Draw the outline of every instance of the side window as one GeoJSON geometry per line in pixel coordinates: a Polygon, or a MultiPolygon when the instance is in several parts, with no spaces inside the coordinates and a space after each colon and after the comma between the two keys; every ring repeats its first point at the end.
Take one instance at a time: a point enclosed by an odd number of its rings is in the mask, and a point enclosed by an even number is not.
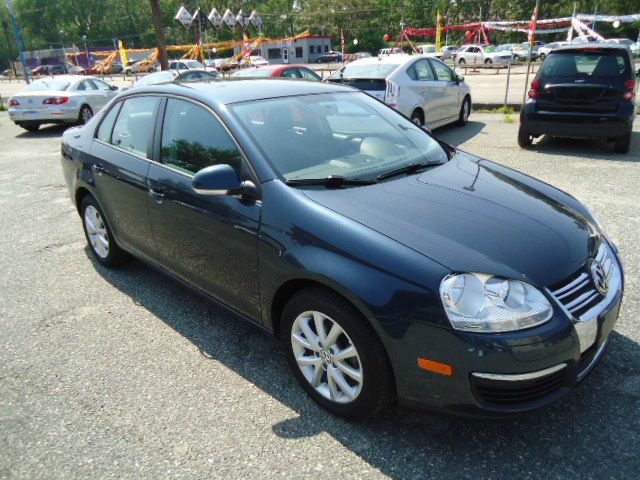
{"type": "Polygon", "coordinates": [[[433,72],[432,72],[431,68],[426,60],[418,60],[413,64],[407,72],[413,80],[421,81],[425,81],[434,80],[433,72]]]}
{"type": "Polygon", "coordinates": [[[110,143],[112,130],[121,105],[119,101],[118,103],[114,105],[104,117],[97,131],[96,138],[104,142],[110,143]]]}
{"type": "Polygon", "coordinates": [[[96,84],[95,84],[93,80],[87,80],[86,82],[87,86],[86,90],[98,90],[98,88],[96,84]]]}
{"type": "Polygon", "coordinates": [[[300,68],[299,71],[303,78],[307,80],[321,80],[320,76],[318,75],[314,72],[305,68],[300,68]]]}
{"type": "Polygon", "coordinates": [[[242,158],[240,151],[220,122],[207,110],[190,102],[174,99],[168,99],[163,125],[161,148],[161,163],[188,174],[194,174],[205,167],[218,164],[227,164],[232,166],[240,177],[241,172],[242,158]]]}
{"type": "Polygon", "coordinates": [[[432,60],[431,63],[435,71],[438,80],[443,81],[454,81],[454,74],[452,70],[448,66],[441,62],[436,60],[432,60]]]}
{"type": "Polygon", "coordinates": [[[185,63],[181,62],[179,62],[178,65],[178,69],[187,69],[187,67],[185,63]]]}
{"type": "Polygon", "coordinates": [[[77,87],[76,90],[81,91],[85,91],[87,88],[87,83],[86,81],[82,81],[77,87]]]}
{"type": "Polygon", "coordinates": [[[97,87],[98,90],[110,90],[110,85],[100,80],[93,80],[93,84],[97,87]]]}
{"type": "Polygon", "coordinates": [[[168,67],[168,69],[175,69],[176,67],[176,62],[169,62],[168,67]]]}
{"type": "Polygon", "coordinates": [[[156,97],[145,96],[128,98],[124,101],[114,127],[111,142],[113,145],[136,154],[143,157],[148,158],[148,146],[150,141],[154,126],[156,108],[158,100],[156,97]]]}
{"type": "Polygon", "coordinates": [[[282,78],[283,77],[288,78],[301,78],[301,76],[297,68],[290,68],[285,70],[281,73],[282,78]]]}

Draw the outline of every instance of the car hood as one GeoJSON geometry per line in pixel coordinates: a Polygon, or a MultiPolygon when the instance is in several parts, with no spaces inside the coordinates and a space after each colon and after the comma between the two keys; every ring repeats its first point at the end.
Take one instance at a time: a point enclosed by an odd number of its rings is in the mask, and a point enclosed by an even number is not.
{"type": "Polygon", "coordinates": [[[485,160],[459,152],[451,161],[422,173],[394,178],[375,185],[338,189],[306,189],[305,193],[311,200],[382,234],[426,256],[453,271],[486,273],[524,280],[539,287],[551,286],[577,271],[594,251],[596,229],[587,216],[586,210],[571,196],[532,178],[485,160]]]}

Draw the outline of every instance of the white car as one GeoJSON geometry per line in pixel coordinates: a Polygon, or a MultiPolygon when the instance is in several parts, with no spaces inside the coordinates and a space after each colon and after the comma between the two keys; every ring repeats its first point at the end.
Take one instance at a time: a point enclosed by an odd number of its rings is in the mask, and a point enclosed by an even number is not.
{"type": "Polygon", "coordinates": [[[156,70],[157,66],[156,62],[147,61],[143,59],[143,60],[138,61],[128,65],[128,66],[123,69],[123,74],[147,73],[156,70]]]}
{"type": "Polygon", "coordinates": [[[607,39],[606,42],[609,43],[613,43],[625,45],[629,47],[633,56],[637,56],[640,55],[640,45],[639,43],[627,38],[620,38],[618,39],[607,39]]]}
{"type": "Polygon", "coordinates": [[[454,56],[455,62],[461,65],[468,64],[501,64],[508,63],[513,61],[513,57],[511,53],[507,51],[497,51],[495,47],[490,45],[467,45],[460,48],[454,56]]]}
{"type": "Polygon", "coordinates": [[[21,127],[29,131],[37,131],[42,124],[74,124],[79,123],[83,124],[87,122],[118,93],[118,88],[92,76],[62,75],[33,82],[9,99],[9,115],[11,120],[21,127]]]}
{"type": "Polygon", "coordinates": [[[436,46],[432,44],[426,44],[424,45],[418,45],[415,47],[417,51],[418,54],[420,54],[433,58],[441,58],[442,54],[440,52],[436,52],[436,46]]]}
{"type": "Polygon", "coordinates": [[[449,46],[445,45],[447,46],[442,46],[440,51],[441,55],[441,59],[445,60],[446,59],[452,59],[454,55],[454,53],[461,47],[457,46],[449,46]]]}
{"type": "Polygon", "coordinates": [[[541,61],[545,61],[543,60],[548,56],[551,51],[561,46],[566,45],[569,43],[565,41],[557,41],[559,42],[555,42],[549,43],[539,48],[538,51],[539,57],[541,61]]]}
{"type": "Polygon", "coordinates": [[[415,124],[431,129],[455,122],[462,124],[467,122],[471,109],[470,89],[463,77],[458,75],[440,60],[422,55],[390,55],[377,58],[361,59],[348,64],[325,79],[325,81],[349,85],[364,91],[379,100],[394,108],[412,120],[415,124]]]}

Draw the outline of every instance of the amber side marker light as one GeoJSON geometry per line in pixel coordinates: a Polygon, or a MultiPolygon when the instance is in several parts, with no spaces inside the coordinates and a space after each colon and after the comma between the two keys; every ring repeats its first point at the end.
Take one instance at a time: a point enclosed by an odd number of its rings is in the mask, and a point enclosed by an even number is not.
{"type": "Polygon", "coordinates": [[[417,360],[418,367],[421,369],[433,372],[448,376],[453,376],[453,369],[450,365],[418,357],[417,360]]]}

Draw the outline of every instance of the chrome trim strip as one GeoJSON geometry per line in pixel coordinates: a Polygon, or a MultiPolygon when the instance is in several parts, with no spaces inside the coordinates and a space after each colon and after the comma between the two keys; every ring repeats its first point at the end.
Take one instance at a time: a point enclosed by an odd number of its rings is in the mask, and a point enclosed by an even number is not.
{"type": "Polygon", "coordinates": [[[577,377],[577,381],[583,380],[590,371],[591,371],[602,356],[607,345],[608,345],[609,339],[608,337],[598,349],[587,367],[580,372],[579,372],[577,377]]]}
{"type": "Polygon", "coordinates": [[[520,374],[510,374],[492,373],[472,372],[472,376],[484,379],[504,381],[519,381],[537,379],[551,374],[566,368],[567,364],[564,363],[539,371],[520,374]]]}
{"type": "Polygon", "coordinates": [[[552,292],[555,296],[561,295],[566,291],[572,288],[577,284],[582,282],[585,280],[589,281],[588,280],[588,275],[585,271],[581,275],[574,280],[568,284],[552,292]]]}
{"type": "Polygon", "coordinates": [[[589,301],[600,294],[596,290],[591,289],[581,295],[577,298],[566,304],[565,305],[569,311],[573,311],[578,309],[589,301]]]}
{"type": "Polygon", "coordinates": [[[589,284],[589,280],[587,277],[585,280],[570,290],[558,295],[557,293],[556,295],[559,300],[560,300],[574,293],[583,288],[589,284]]]}

